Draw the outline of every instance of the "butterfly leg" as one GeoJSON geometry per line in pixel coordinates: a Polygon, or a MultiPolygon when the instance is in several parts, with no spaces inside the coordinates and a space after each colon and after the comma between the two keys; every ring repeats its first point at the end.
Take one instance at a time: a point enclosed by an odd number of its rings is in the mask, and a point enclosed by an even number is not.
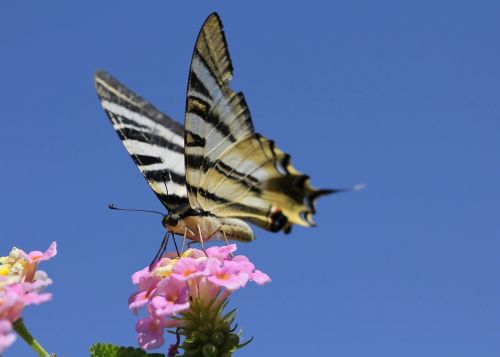
{"type": "Polygon", "coordinates": [[[201,233],[201,229],[199,225],[197,225],[199,236],[200,241],[202,248],[203,251],[205,251],[204,245],[204,241],[201,233]]]}
{"type": "MultiPolygon", "coordinates": [[[[221,231],[223,234],[226,245],[227,247],[229,244],[229,242],[227,237],[226,234],[225,230],[222,228],[221,227],[221,231]]],[[[231,258],[235,258],[234,257],[233,253],[230,253],[231,258]]]]}
{"type": "Polygon", "coordinates": [[[184,248],[186,243],[187,229],[186,227],[185,229],[182,242],[181,251],[182,252],[184,252],[184,248]]]}

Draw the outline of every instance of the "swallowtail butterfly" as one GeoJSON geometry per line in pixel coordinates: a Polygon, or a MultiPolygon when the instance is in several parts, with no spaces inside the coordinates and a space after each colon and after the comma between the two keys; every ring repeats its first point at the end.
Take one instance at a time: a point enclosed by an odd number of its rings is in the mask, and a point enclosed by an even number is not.
{"type": "Polygon", "coordinates": [[[195,241],[201,241],[214,238],[229,239],[247,242],[253,240],[254,234],[245,220],[272,232],[282,231],[289,233],[292,225],[313,226],[312,216],[315,212],[315,200],[320,196],[335,191],[316,189],[309,184],[309,177],[297,171],[290,163],[290,156],[279,149],[273,142],[255,132],[248,107],[243,94],[232,90],[229,85],[233,71],[222,24],[218,15],[214,12],[205,20],[196,41],[189,74],[184,129],[180,124],[158,110],[154,106],[135,94],[107,73],[100,71],[95,74],[95,85],[100,101],[120,139],[151,187],[168,211],[163,220],[163,225],[170,231],[195,241]]]}

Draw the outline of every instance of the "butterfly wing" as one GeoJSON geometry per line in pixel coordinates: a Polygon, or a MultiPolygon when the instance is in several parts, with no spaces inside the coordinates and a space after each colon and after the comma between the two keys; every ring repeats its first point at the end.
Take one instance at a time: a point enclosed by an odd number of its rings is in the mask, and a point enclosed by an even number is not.
{"type": "Polygon", "coordinates": [[[284,230],[289,231],[292,224],[308,226],[313,225],[312,216],[315,210],[314,202],[317,197],[331,191],[316,189],[310,186],[308,178],[293,168],[290,163],[290,157],[275,146],[273,142],[255,133],[248,107],[243,94],[234,92],[229,86],[233,70],[221,22],[218,15],[214,13],[207,18],[197,39],[192,59],[188,84],[185,125],[185,148],[186,180],[189,202],[192,207],[198,207],[220,217],[235,217],[249,220],[266,229],[273,231],[284,230]]]}
{"type": "Polygon", "coordinates": [[[159,111],[152,105],[132,92],[110,75],[102,71],[95,73],[95,86],[102,106],[106,112],[113,126],[125,147],[157,196],[166,207],[174,212],[180,212],[189,207],[185,182],[184,161],[184,131],[181,125],[159,111]]]}

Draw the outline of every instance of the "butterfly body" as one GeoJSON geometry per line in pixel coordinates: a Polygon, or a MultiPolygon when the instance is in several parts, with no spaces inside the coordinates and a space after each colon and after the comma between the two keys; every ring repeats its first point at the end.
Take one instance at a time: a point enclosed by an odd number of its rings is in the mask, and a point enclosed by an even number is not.
{"type": "Polygon", "coordinates": [[[198,209],[191,209],[182,215],[166,214],[162,222],[163,226],[169,231],[191,240],[199,242],[206,241],[213,239],[230,240],[235,240],[244,242],[248,242],[254,239],[253,232],[248,224],[239,219],[229,218],[220,218],[198,209]]]}
{"type": "Polygon", "coordinates": [[[105,72],[97,72],[95,76],[96,89],[102,105],[122,142],[155,193],[169,212],[162,222],[167,230],[195,241],[214,239],[235,240],[247,242],[254,239],[253,231],[246,221],[272,232],[283,231],[288,234],[294,224],[310,227],[314,225],[312,217],[315,212],[315,200],[320,196],[335,191],[317,189],[310,185],[308,176],[296,170],[291,164],[289,155],[279,149],[274,142],[255,132],[248,107],[243,93],[233,91],[229,85],[233,70],[221,21],[217,14],[213,13],[207,19],[200,30],[193,53],[188,82],[185,121],[184,127],[158,110],[105,72]]]}

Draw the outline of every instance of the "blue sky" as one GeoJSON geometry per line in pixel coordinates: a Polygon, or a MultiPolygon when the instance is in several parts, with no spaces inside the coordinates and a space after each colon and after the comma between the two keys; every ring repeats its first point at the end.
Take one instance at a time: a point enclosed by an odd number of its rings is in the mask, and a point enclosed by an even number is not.
{"type": "MultiPolygon", "coordinates": [[[[126,345],[135,344],[134,317],[127,309],[131,273],[148,264],[164,233],[158,216],[109,212],[108,202],[130,207],[162,209],[125,151],[99,105],[91,80],[95,69],[105,69],[172,116],[182,121],[189,63],[195,38],[205,17],[218,10],[224,24],[235,69],[233,88],[244,91],[258,132],[275,140],[281,148],[292,154],[294,166],[311,175],[314,185],[337,188],[365,181],[369,187],[363,192],[328,197],[319,201],[316,229],[296,229],[288,236],[257,230],[257,241],[239,248],[274,280],[266,287],[249,287],[233,295],[231,306],[239,308],[238,321],[246,336],[256,339],[237,356],[498,356],[500,352],[500,258],[499,186],[500,120],[500,4],[494,1],[378,1],[324,2],[288,1],[261,2],[205,1],[90,1],[69,3],[61,0],[49,2],[31,1],[3,1],[0,5],[0,152],[3,158],[0,179],[0,251],[5,255],[13,244],[27,250],[44,249],[53,239],[59,243],[59,255],[43,267],[54,280],[52,302],[25,310],[25,321],[46,348],[65,356],[85,356],[91,342],[106,341],[126,345]]],[[[27,348],[19,340],[5,356],[29,356],[27,348]]]]}

